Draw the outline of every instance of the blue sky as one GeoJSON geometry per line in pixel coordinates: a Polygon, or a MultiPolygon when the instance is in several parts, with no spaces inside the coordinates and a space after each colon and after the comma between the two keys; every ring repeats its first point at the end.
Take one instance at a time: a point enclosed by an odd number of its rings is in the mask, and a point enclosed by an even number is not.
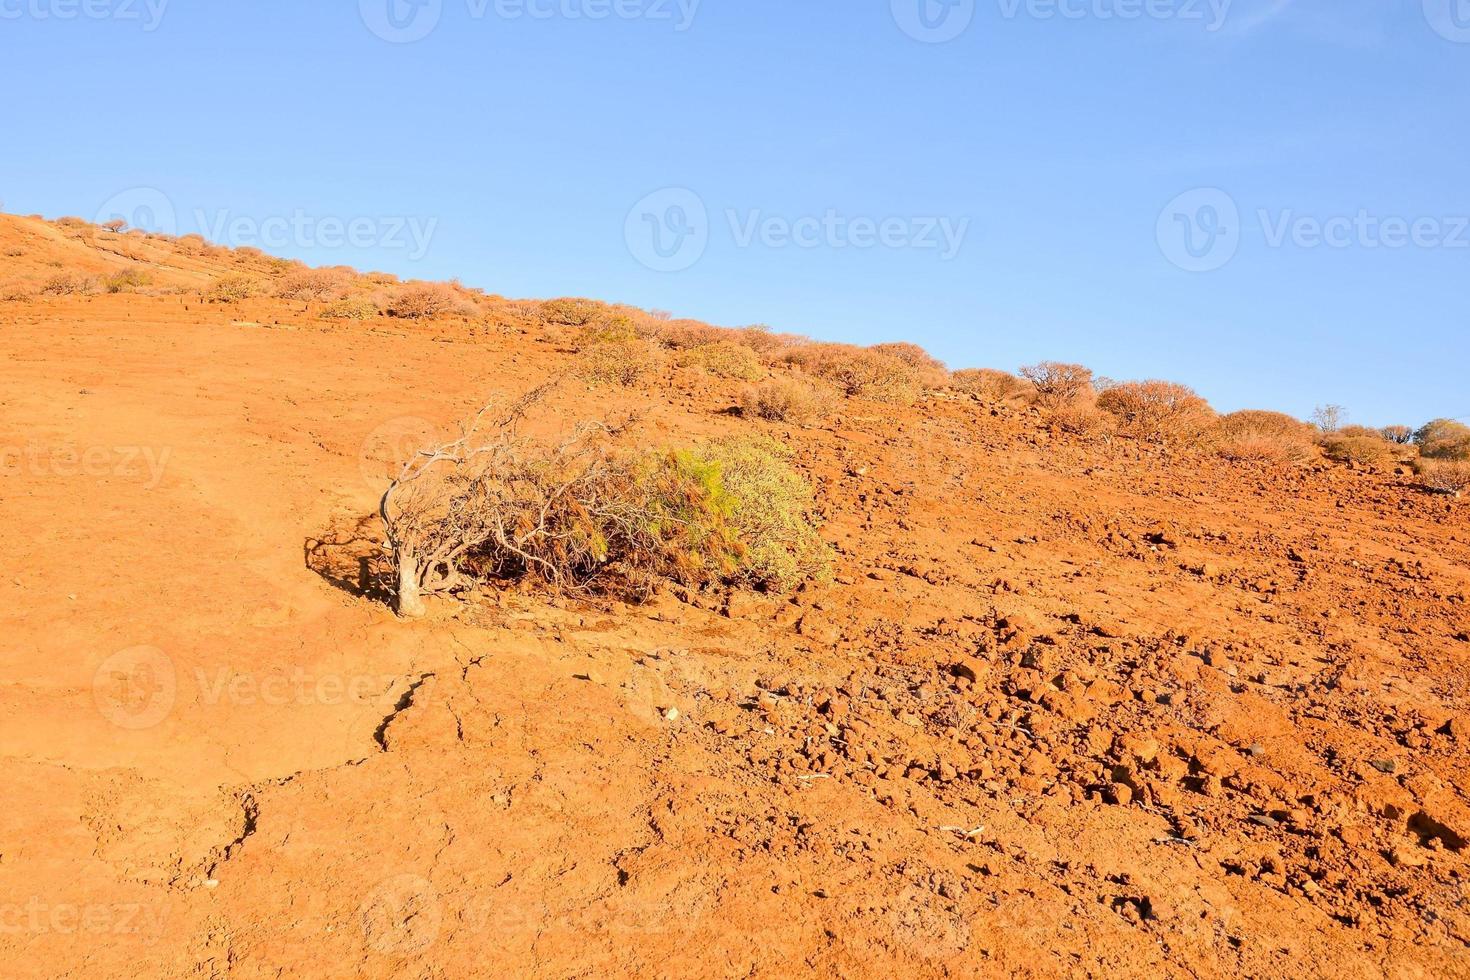
{"type": "Polygon", "coordinates": [[[110,210],[327,265],[340,262],[422,278],[455,278],[510,296],[590,295],[733,325],[753,323],[855,343],[911,338],[955,366],[1015,367],[1042,359],[1078,360],[1113,378],[1160,377],[1191,383],[1222,410],[1263,406],[1305,415],[1319,402],[1347,405],[1353,422],[1381,424],[1469,414],[1470,306],[1470,0],[412,0],[388,1],[0,0],[1,201],[6,212],[95,217],[110,210]]]}

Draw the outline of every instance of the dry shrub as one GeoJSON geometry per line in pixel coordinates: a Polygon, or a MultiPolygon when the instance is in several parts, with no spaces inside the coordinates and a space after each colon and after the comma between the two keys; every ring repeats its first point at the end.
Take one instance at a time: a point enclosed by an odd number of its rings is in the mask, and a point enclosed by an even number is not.
{"type": "Polygon", "coordinates": [[[695,585],[727,577],[762,586],[784,588],[825,569],[827,553],[810,520],[811,491],[775,444],[745,440],[714,442],[693,449],[649,452],[622,445],[623,429],[587,424],[558,444],[521,436],[518,424],[548,389],[544,385],[492,419],[487,405],[455,441],[423,450],[408,462],[383,495],[379,505],[397,577],[399,613],[411,616],[423,614],[422,594],[455,592],[490,579],[530,576],[557,588],[623,587],[640,592],[657,576],[695,585]]]}
{"type": "Polygon", "coordinates": [[[1334,430],[1335,434],[1343,437],[1377,439],[1387,441],[1383,435],[1382,430],[1360,425],[1346,425],[1334,430]]]}
{"type": "Polygon", "coordinates": [[[351,276],[342,269],[325,268],[321,269],[303,269],[290,272],[277,282],[274,293],[279,298],[298,301],[330,302],[343,298],[351,283],[351,276]]]}
{"type": "Polygon", "coordinates": [[[765,372],[762,362],[752,349],[730,341],[723,340],[693,348],[685,354],[680,363],[720,378],[754,381],[764,376],[765,372]]]}
{"type": "Polygon", "coordinates": [[[599,316],[606,307],[606,304],[591,300],[579,298],[561,298],[544,301],[539,306],[539,316],[544,323],[554,325],[581,326],[590,322],[599,316]]]}
{"type": "Polygon", "coordinates": [[[832,383],[845,395],[898,404],[912,404],[922,392],[923,384],[914,367],[893,356],[849,345],[829,343],[815,343],[792,347],[784,356],[785,362],[799,367],[808,374],[832,383]]]}
{"type": "Polygon", "coordinates": [[[774,421],[796,424],[809,424],[829,415],[835,406],[836,395],[833,389],[822,381],[797,376],[775,378],[749,389],[742,395],[741,410],[744,415],[774,421]]]}
{"type": "Polygon", "coordinates": [[[330,305],[320,313],[320,317],[328,319],[340,319],[361,321],[375,318],[379,312],[377,305],[370,299],[364,296],[354,296],[341,299],[330,305]]]}
{"type": "Polygon", "coordinates": [[[1390,425],[1379,430],[1382,437],[1393,444],[1400,445],[1411,445],[1413,441],[1414,430],[1410,426],[1398,425],[1390,425]]]}
{"type": "Polygon", "coordinates": [[[1100,410],[1088,401],[1080,400],[1043,410],[1043,420],[1047,428],[1088,439],[1094,439],[1110,435],[1117,429],[1115,416],[1100,410]]]}
{"type": "Polygon", "coordinates": [[[874,352],[895,358],[916,369],[927,371],[947,372],[946,365],[931,355],[919,345],[909,342],[889,342],[871,346],[868,349],[874,352]]]}
{"type": "Polygon", "coordinates": [[[1388,468],[1394,461],[1395,455],[1392,445],[1379,436],[1344,435],[1339,432],[1331,432],[1321,436],[1321,445],[1327,458],[1333,461],[1358,468],[1377,470],[1388,468]]]}
{"type": "Polygon", "coordinates": [[[1033,389],[1011,373],[993,369],[974,368],[955,371],[951,376],[951,386],[971,395],[983,402],[995,404],[1017,404],[1027,400],[1033,389]]]}
{"type": "Polygon", "coordinates": [[[426,284],[410,284],[392,293],[385,304],[385,312],[391,317],[416,320],[436,317],[455,310],[460,299],[451,287],[443,284],[430,283],[426,284]]]}
{"type": "Polygon", "coordinates": [[[1206,401],[1188,387],[1167,381],[1148,380],[1144,381],[1115,383],[1097,397],[1097,407],[1115,417],[1120,432],[1143,441],[1169,445],[1191,444],[1197,442],[1214,419],[1215,414],[1206,401]]]}
{"type": "Polygon", "coordinates": [[[1210,434],[1211,440],[1224,458],[1236,461],[1257,461],[1275,463],[1302,463],[1316,454],[1316,428],[1284,413],[1255,410],[1245,410],[1228,414],[1217,421],[1210,434]]]}
{"type": "Polygon", "coordinates": [[[62,272],[47,279],[40,289],[40,295],[62,296],[85,295],[93,295],[101,291],[101,280],[96,276],[74,272],[62,272]]]}
{"type": "Polygon", "coordinates": [[[1421,455],[1427,458],[1454,461],[1470,459],[1470,427],[1458,421],[1449,419],[1436,419],[1421,427],[1414,435],[1414,442],[1420,447],[1421,455]]]}
{"type": "Polygon", "coordinates": [[[134,292],[139,288],[152,284],[152,276],[144,270],[134,268],[121,271],[108,277],[103,281],[102,286],[108,294],[113,294],[134,292]]]}
{"type": "Polygon", "coordinates": [[[35,293],[29,286],[23,283],[0,284],[0,302],[18,302],[30,299],[35,293]]]}
{"type": "Polygon", "coordinates": [[[1037,404],[1044,409],[1053,410],[1091,400],[1093,372],[1081,365],[1047,361],[1021,368],[1019,373],[1035,387],[1037,404]]]}
{"type": "Polygon", "coordinates": [[[1470,488],[1470,461],[1421,460],[1416,467],[1421,485],[1434,492],[1460,497],[1470,488]]]}
{"type": "Polygon", "coordinates": [[[578,375],[590,385],[613,384],[629,387],[636,385],[650,374],[662,370],[665,360],[663,350],[654,342],[637,336],[592,343],[580,349],[578,360],[578,375]]]}
{"type": "Polygon", "coordinates": [[[216,281],[205,297],[207,301],[221,303],[235,303],[262,295],[266,290],[265,284],[254,277],[242,274],[234,274],[222,277],[216,281]]]}

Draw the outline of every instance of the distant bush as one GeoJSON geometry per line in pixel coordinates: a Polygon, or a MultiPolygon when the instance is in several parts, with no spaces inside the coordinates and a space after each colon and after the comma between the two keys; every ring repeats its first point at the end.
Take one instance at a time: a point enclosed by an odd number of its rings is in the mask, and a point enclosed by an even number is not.
{"type": "Polygon", "coordinates": [[[61,296],[92,295],[101,291],[101,283],[97,276],[74,272],[64,272],[52,276],[44,282],[40,290],[41,295],[61,296]]]}
{"type": "Polygon", "coordinates": [[[1316,430],[1310,425],[1283,413],[1267,411],[1246,410],[1231,413],[1219,419],[1210,432],[1210,438],[1221,455],[1228,459],[1239,461],[1258,461],[1278,463],[1301,463],[1316,455],[1316,430]]]}
{"type": "Polygon", "coordinates": [[[918,372],[909,364],[892,355],[843,344],[813,343],[792,347],[783,355],[786,363],[799,367],[807,373],[830,382],[846,395],[899,404],[911,404],[918,398],[924,387],[918,372]]]}
{"type": "Polygon", "coordinates": [[[1081,365],[1056,362],[1043,362],[1021,368],[1020,373],[1035,389],[1037,402],[1043,409],[1055,409],[1089,400],[1093,394],[1092,386],[1093,374],[1091,370],[1081,365]]]}
{"type": "Polygon", "coordinates": [[[1433,492],[1449,494],[1458,497],[1470,489],[1470,461],[1421,460],[1416,467],[1420,483],[1433,492]]]}
{"type": "Polygon", "coordinates": [[[352,279],[345,271],[337,269],[303,269],[287,273],[276,283],[274,292],[277,297],[288,300],[325,302],[342,299],[352,279]]]}
{"type": "Polygon", "coordinates": [[[580,326],[588,323],[599,316],[607,304],[580,298],[561,298],[541,302],[539,309],[540,318],[547,324],[572,326],[580,326]]]}
{"type": "Polygon", "coordinates": [[[1334,431],[1336,435],[1344,437],[1378,439],[1387,441],[1383,435],[1382,430],[1360,425],[1345,425],[1334,431]]]}
{"type": "Polygon", "coordinates": [[[757,380],[765,375],[764,365],[754,351],[748,347],[726,340],[722,340],[690,349],[681,360],[683,364],[721,378],[751,381],[757,380]]]}
{"type": "Polygon", "coordinates": [[[890,342],[874,345],[868,348],[872,352],[896,358],[916,369],[943,372],[947,372],[946,365],[931,355],[919,345],[909,342],[890,342]]]}
{"type": "Polygon", "coordinates": [[[114,274],[103,281],[102,285],[107,293],[115,294],[135,291],[138,288],[151,284],[152,278],[150,274],[140,269],[127,269],[114,274]]]}
{"type": "Polygon", "coordinates": [[[1021,379],[1005,371],[981,368],[956,370],[951,376],[951,385],[958,390],[972,395],[983,402],[994,404],[1011,404],[1027,401],[1034,388],[1021,379]]]}
{"type": "Polygon", "coordinates": [[[0,285],[0,301],[7,302],[17,302],[29,299],[36,293],[27,285],[22,283],[6,283],[0,285]]]}
{"type": "Polygon", "coordinates": [[[1312,415],[1312,422],[1322,434],[1335,433],[1342,428],[1348,416],[1348,412],[1343,406],[1331,404],[1316,407],[1312,415]]]}
{"type": "Polygon", "coordinates": [[[818,380],[796,376],[775,378],[747,390],[741,397],[741,410],[744,415],[774,421],[796,424],[808,424],[826,416],[833,410],[836,394],[830,386],[818,380]]]}
{"type": "Polygon", "coordinates": [[[1076,402],[1062,404],[1042,411],[1043,422],[1049,429],[1074,435],[1087,439],[1095,439],[1110,435],[1117,429],[1117,419],[1112,415],[1102,411],[1086,400],[1079,398],[1076,402]]]}
{"type": "Polygon", "coordinates": [[[1413,440],[1419,447],[1423,456],[1431,459],[1452,460],[1470,460],[1470,427],[1458,421],[1447,419],[1436,419],[1421,427],[1414,435],[1413,440]]]}
{"type": "Polygon", "coordinates": [[[264,284],[256,278],[242,274],[234,274],[225,276],[217,280],[206,295],[206,301],[220,303],[234,303],[262,295],[265,290],[264,284]]]}
{"type": "Polygon", "coordinates": [[[1412,443],[1414,431],[1411,427],[1402,425],[1391,425],[1380,430],[1380,434],[1389,442],[1399,445],[1407,445],[1412,443]]]}
{"type": "Polygon", "coordinates": [[[385,312],[391,317],[414,320],[431,318],[451,312],[457,306],[458,298],[451,288],[442,284],[419,284],[406,286],[392,293],[387,301],[385,312]]]}
{"type": "Polygon", "coordinates": [[[1338,432],[1331,432],[1322,437],[1321,444],[1324,454],[1332,461],[1367,469],[1385,469],[1394,462],[1395,454],[1392,445],[1379,436],[1345,435],[1338,432]]]}
{"type": "Polygon", "coordinates": [[[638,337],[592,343],[582,348],[579,353],[578,375],[590,385],[615,384],[627,387],[634,386],[651,374],[662,369],[664,364],[664,353],[657,343],[638,337]]]}
{"type": "Polygon", "coordinates": [[[380,311],[374,302],[366,297],[355,296],[341,299],[330,305],[321,312],[320,316],[327,319],[340,319],[361,321],[375,318],[380,311]]]}
{"type": "Polygon", "coordinates": [[[1206,401],[1188,387],[1173,382],[1150,380],[1115,383],[1097,397],[1097,407],[1115,417],[1120,431],[1142,441],[1168,445],[1192,444],[1197,442],[1215,418],[1215,414],[1206,401]]]}

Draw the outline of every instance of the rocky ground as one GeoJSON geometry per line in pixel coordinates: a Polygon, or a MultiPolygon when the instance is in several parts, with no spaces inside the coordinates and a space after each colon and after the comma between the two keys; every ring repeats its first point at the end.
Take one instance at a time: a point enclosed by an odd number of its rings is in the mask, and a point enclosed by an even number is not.
{"type": "MultiPolygon", "coordinates": [[[[437,606],[423,623],[396,620],[364,572],[376,555],[375,495],[403,445],[451,426],[492,392],[520,392],[568,362],[557,337],[519,326],[323,322],[303,303],[206,304],[186,293],[49,298],[0,303],[1,732],[7,805],[0,809],[0,959],[6,976],[958,976],[1470,976],[1466,841],[1470,836],[1470,503],[1425,494],[1408,479],[1326,466],[1259,468],[1047,435],[1033,414],[939,393],[908,409],[849,400],[834,418],[807,429],[734,416],[739,385],[674,368],[656,384],[611,394],[570,388],[552,398],[546,425],[641,407],[649,441],[675,443],[754,427],[789,442],[812,482],[838,559],[834,583],[786,598],[670,587],[642,606],[508,588],[437,606]]],[[[34,227],[0,225],[14,267],[35,259],[34,227]]]]}

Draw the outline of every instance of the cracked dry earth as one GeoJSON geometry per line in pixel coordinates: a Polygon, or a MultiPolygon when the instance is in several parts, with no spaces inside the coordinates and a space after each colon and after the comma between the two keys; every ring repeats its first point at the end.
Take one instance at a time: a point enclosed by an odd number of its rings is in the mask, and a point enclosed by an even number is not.
{"type": "Polygon", "coordinates": [[[529,325],[470,335],[450,327],[335,327],[272,300],[227,310],[175,297],[117,296],[0,306],[0,445],[103,451],[88,468],[41,454],[8,463],[0,493],[3,805],[0,809],[0,970],[6,977],[925,976],[1470,976],[1467,890],[1470,528],[1465,503],[1423,495],[1402,478],[1331,469],[1259,470],[1046,437],[1033,417],[940,397],[906,410],[851,401],[826,425],[802,430],[732,418],[735,387],[681,372],[617,396],[564,389],[550,404],[559,423],[642,404],[651,441],[676,442],[757,425],[796,448],[838,551],[837,582],[787,599],[671,589],[640,606],[493,590],[406,624],[358,586],[372,551],[374,491],[401,440],[459,419],[491,390],[523,391],[569,356],[529,325]]]}

